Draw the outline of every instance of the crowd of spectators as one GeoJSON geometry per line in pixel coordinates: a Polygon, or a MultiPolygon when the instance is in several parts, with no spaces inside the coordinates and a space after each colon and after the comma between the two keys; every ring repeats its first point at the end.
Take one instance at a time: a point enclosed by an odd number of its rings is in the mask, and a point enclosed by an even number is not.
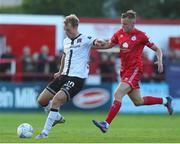
{"type": "Polygon", "coordinates": [[[32,81],[36,80],[41,81],[46,81],[50,79],[51,79],[53,73],[57,72],[59,70],[61,55],[62,55],[62,51],[57,52],[55,56],[50,56],[49,54],[49,50],[48,46],[44,45],[41,48],[39,53],[37,53],[31,54],[31,50],[29,47],[25,47],[23,50],[23,54],[21,60],[22,64],[22,68],[23,76],[22,74],[23,80],[28,81],[32,81]]]}
{"type": "MultiPolygon", "coordinates": [[[[6,49],[6,52],[3,53],[0,58],[0,79],[3,80],[12,80],[13,75],[10,75],[10,60],[8,63],[8,61],[4,63],[3,60],[6,59],[12,60],[12,59],[20,62],[22,72],[18,75],[17,73],[16,76],[22,75],[21,76],[21,80],[24,81],[47,81],[53,78],[53,73],[57,72],[59,70],[61,55],[62,57],[62,51],[56,52],[58,53],[54,56],[50,56],[49,53],[49,49],[47,45],[43,45],[40,49],[40,53],[31,53],[31,48],[27,46],[23,48],[22,52],[22,56],[19,58],[17,58],[13,55],[11,47],[9,45],[6,49]]],[[[119,79],[120,63],[120,59],[118,53],[97,52],[96,50],[92,50],[90,56],[90,75],[99,75],[101,78],[101,82],[117,82],[119,79]]],[[[144,68],[143,66],[144,72],[142,77],[142,81],[146,82],[157,81],[163,81],[164,79],[164,72],[163,74],[159,74],[156,69],[157,69],[156,65],[153,63],[157,60],[155,58],[152,60],[149,59],[146,53],[145,54],[144,52],[142,57],[144,64],[144,68]]],[[[169,55],[169,59],[174,59],[170,53],[169,55]]]]}
{"type": "Polygon", "coordinates": [[[62,51],[56,52],[58,53],[54,56],[50,56],[49,53],[49,49],[47,45],[43,45],[40,49],[40,51],[39,53],[35,52],[36,53],[31,53],[31,48],[27,46],[22,49],[22,53],[21,57],[15,57],[10,46],[7,47],[5,52],[0,56],[0,80],[9,81],[13,79],[13,77],[19,77],[14,79],[21,79],[24,81],[46,81],[51,79],[52,78],[52,74],[58,71],[59,70],[59,66],[62,53],[62,51]],[[12,61],[15,61],[16,63],[16,68],[18,64],[19,65],[21,70],[21,73],[17,72],[14,74],[11,73],[10,74],[12,61]]]}

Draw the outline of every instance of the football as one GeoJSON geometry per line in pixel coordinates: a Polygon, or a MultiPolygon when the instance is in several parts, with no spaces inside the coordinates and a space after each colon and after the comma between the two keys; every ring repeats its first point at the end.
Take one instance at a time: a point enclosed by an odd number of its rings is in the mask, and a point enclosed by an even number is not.
{"type": "Polygon", "coordinates": [[[33,130],[34,131],[32,126],[31,125],[27,123],[22,123],[24,124],[19,125],[17,129],[17,134],[19,138],[31,138],[33,134],[33,130]]]}

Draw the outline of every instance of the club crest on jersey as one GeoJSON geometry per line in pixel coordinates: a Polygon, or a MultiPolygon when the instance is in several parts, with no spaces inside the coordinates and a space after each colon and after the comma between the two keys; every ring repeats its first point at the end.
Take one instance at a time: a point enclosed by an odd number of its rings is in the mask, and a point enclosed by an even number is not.
{"type": "Polygon", "coordinates": [[[77,43],[81,43],[82,42],[82,38],[78,38],[80,39],[77,39],[77,43]]]}
{"type": "Polygon", "coordinates": [[[136,36],[132,36],[131,39],[133,41],[135,41],[137,39],[136,36]]]}
{"type": "Polygon", "coordinates": [[[128,48],[128,43],[126,42],[124,42],[122,46],[124,47],[122,48],[128,48]]]}

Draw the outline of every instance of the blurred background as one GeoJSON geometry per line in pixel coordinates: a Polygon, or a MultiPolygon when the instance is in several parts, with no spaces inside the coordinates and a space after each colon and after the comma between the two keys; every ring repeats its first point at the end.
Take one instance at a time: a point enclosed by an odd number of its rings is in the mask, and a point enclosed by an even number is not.
{"type": "MultiPolygon", "coordinates": [[[[63,48],[61,43],[65,37],[63,29],[63,21],[64,17],[72,13],[76,14],[80,19],[79,32],[85,34],[104,39],[108,39],[121,27],[120,18],[120,14],[130,9],[136,10],[138,17],[136,27],[145,32],[158,47],[162,49],[164,56],[164,71],[161,75],[157,72],[157,68],[154,64],[156,58],[153,52],[145,47],[142,57],[144,64],[144,72],[141,83],[141,89],[142,95],[152,95],[161,97],[165,97],[170,94],[174,99],[175,112],[180,112],[180,22],[180,0],[119,0],[54,0],[0,0],[0,111],[17,111],[21,110],[32,111],[37,111],[41,110],[36,101],[38,95],[45,87],[49,81],[53,79],[53,74],[58,71],[63,48]]],[[[70,102],[62,107],[66,110],[102,110],[107,111],[113,99],[113,94],[120,80],[119,75],[120,68],[119,47],[114,47],[113,49],[104,51],[91,50],[90,61],[90,75],[83,90],[70,102]]],[[[166,113],[166,109],[161,106],[139,107],[135,108],[129,98],[125,97],[123,102],[122,113],[166,113]]]]}

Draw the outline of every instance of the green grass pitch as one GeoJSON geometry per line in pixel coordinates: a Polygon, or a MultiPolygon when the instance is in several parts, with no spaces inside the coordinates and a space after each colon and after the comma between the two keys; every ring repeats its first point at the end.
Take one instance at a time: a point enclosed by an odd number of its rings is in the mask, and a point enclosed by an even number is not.
{"type": "Polygon", "coordinates": [[[19,143],[52,143],[141,143],[139,142],[146,143],[158,143],[162,142],[167,143],[180,142],[180,115],[175,115],[171,116],[165,115],[142,115],[144,114],[134,115],[129,114],[127,115],[123,115],[119,114],[113,122],[106,134],[101,133],[101,131],[94,126],[91,121],[92,119],[103,120],[105,119],[107,113],[103,112],[99,113],[91,112],[65,112],[61,113],[65,116],[66,123],[60,125],[56,125],[52,130],[49,135],[49,139],[44,139],[36,140],[35,136],[42,130],[47,114],[41,113],[0,113],[0,143],[12,143],[10,142],[19,143]],[[34,129],[34,134],[32,138],[26,139],[18,138],[16,132],[18,125],[25,122],[30,123],[34,129]]]}

